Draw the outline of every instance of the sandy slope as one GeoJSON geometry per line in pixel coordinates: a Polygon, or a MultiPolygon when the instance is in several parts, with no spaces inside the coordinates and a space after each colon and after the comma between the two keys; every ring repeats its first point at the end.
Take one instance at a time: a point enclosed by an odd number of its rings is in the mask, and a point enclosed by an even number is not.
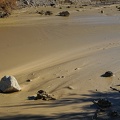
{"type": "MultiPolygon", "coordinates": [[[[76,13],[72,14],[69,18],[64,18],[56,16],[48,17],[39,17],[33,14],[25,17],[25,15],[16,17],[14,16],[5,21],[8,24],[3,25],[0,29],[0,58],[1,56],[0,65],[0,77],[7,74],[9,75],[13,75],[17,78],[19,83],[22,88],[21,92],[10,94],[0,94],[0,113],[1,119],[7,119],[6,117],[19,120],[28,119],[42,120],[46,119],[57,120],[61,119],[70,120],[79,120],[77,119],[89,120],[94,114],[97,108],[93,105],[92,100],[99,98],[108,98],[113,104],[111,110],[116,110],[120,113],[119,104],[119,93],[110,90],[110,86],[115,87],[119,89],[120,65],[120,58],[119,54],[120,50],[120,21],[119,23],[120,15],[116,9],[114,5],[113,7],[109,8],[105,8],[107,13],[101,15],[99,9],[93,10],[89,10],[76,13]],[[27,97],[30,96],[35,95],[38,90],[42,89],[53,95],[58,99],[55,101],[28,100],[27,97]],[[110,78],[105,78],[99,77],[105,72],[109,70],[114,72],[115,76],[110,78]],[[27,79],[31,79],[33,82],[26,82],[27,79]],[[11,25],[12,20],[16,21],[11,25]],[[62,76],[65,78],[58,78],[62,76]],[[112,8],[112,12],[110,11],[112,8]]],[[[106,112],[98,117],[103,118],[108,117],[108,116],[106,112]]]]}

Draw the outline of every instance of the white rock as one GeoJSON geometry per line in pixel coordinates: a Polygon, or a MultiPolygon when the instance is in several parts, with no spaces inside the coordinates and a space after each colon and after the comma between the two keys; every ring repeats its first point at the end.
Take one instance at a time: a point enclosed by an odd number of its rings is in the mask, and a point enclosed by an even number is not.
{"type": "Polygon", "coordinates": [[[7,93],[16,92],[21,90],[21,88],[18,83],[15,77],[11,76],[5,76],[1,79],[0,84],[0,90],[5,93],[7,93]]]}

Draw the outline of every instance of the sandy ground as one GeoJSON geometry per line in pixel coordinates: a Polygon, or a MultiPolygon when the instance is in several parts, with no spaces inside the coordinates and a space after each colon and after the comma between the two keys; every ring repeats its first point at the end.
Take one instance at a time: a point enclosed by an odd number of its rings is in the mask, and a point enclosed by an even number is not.
{"type": "Polygon", "coordinates": [[[99,98],[105,98],[109,99],[112,103],[112,107],[105,112],[98,114],[98,119],[102,120],[105,119],[113,120],[120,119],[119,116],[114,118],[111,117],[107,114],[111,111],[116,111],[120,114],[119,92],[113,91],[109,88],[112,87],[120,89],[120,58],[119,54],[120,50],[120,14],[115,5],[110,7],[109,6],[100,8],[96,7],[76,8],[69,8],[69,9],[65,7],[61,10],[58,8],[49,8],[51,7],[43,8],[44,7],[37,8],[33,8],[25,9],[14,11],[13,15],[9,18],[1,19],[0,22],[0,74],[1,79],[5,75],[14,75],[17,79],[19,83],[22,88],[22,91],[10,94],[0,94],[0,119],[2,120],[6,119],[17,120],[21,120],[25,119],[32,120],[61,120],[91,120],[95,113],[97,108],[92,101],[99,98]],[[53,94],[57,100],[53,101],[32,100],[28,100],[28,96],[32,96],[36,94],[39,89],[45,90],[48,93],[53,94]],[[51,16],[41,16],[35,13],[36,10],[41,10],[41,9],[53,11],[55,13],[51,16]],[[64,17],[56,16],[59,12],[65,10],[69,10],[71,14],[68,18],[64,17]],[[114,77],[106,78],[100,76],[107,71],[111,71],[114,73],[114,77]],[[99,12],[103,9],[106,13],[102,14],[99,12]],[[33,81],[27,82],[25,81],[29,79],[33,81]]]}

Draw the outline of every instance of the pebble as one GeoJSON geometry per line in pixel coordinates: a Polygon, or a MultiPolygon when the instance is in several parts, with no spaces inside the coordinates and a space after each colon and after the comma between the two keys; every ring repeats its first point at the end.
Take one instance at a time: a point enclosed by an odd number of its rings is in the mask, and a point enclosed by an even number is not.
{"type": "Polygon", "coordinates": [[[79,70],[81,68],[76,68],[73,70],[79,70]]]}
{"type": "Polygon", "coordinates": [[[59,76],[56,78],[65,78],[65,76],[59,76]]]}
{"type": "Polygon", "coordinates": [[[103,9],[102,11],[101,9],[101,13],[104,13],[103,9]]]}
{"type": "Polygon", "coordinates": [[[33,81],[29,79],[27,80],[26,81],[26,82],[30,82],[33,81]]]}
{"type": "Polygon", "coordinates": [[[74,86],[68,86],[67,88],[71,90],[75,89],[72,87],[74,86]]]}

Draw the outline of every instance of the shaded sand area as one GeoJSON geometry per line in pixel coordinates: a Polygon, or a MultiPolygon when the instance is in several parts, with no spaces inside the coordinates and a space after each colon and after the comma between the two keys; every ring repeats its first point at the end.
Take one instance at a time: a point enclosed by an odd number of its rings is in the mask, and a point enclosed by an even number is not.
{"type": "MultiPolygon", "coordinates": [[[[106,14],[101,14],[99,9],[90,9],[72,13],[69,17],[63,17],[57,16],[45,17],[47,16],[40,17],[35,14],[28,14],[24,13],[20,16],[15,14],[8,19],[0,20],[0,66],[0,77],[7,75],[14,75],[17,79],[19,83],[22,88],[22,91],[10,94],[0,94],[0,119],[2,120],[6,119],[17,120],[21,120],[25,119],[32,120],[48,120],[57,120],[61,119],[66,120],[90,120],[95,113],[97,108],[92,101],[99,98],[107,98],[112,102],[112,106],[109,110],[113,111],[115,110],[120,113],[120,103],[119,101],[120,97],[120,93],[115,91],[111,91],[110,87],[114,87],[120,90],[120,58],[119,54],[120,50],[120,15],[115,6],[106,8],[106,14]],[[53,101],[32,100],[28,100],[28,96],[32,96],[36,94],[39,89],[45,90],[48,93],[53,94],[57,100],[53,101]],[[115,76],[108,78],[101,77],[102,74],[109,70],[113,72],[115,76]],[[29,79],[33,81],[27,82],[25,81],[29,79]]],[[[105,119],[113,119],[108,114],[109,111],[97,115],[100,120],[105,119]]],[[[117,118],[113,118],[119,120],[118,116],[117,118]]]]}

